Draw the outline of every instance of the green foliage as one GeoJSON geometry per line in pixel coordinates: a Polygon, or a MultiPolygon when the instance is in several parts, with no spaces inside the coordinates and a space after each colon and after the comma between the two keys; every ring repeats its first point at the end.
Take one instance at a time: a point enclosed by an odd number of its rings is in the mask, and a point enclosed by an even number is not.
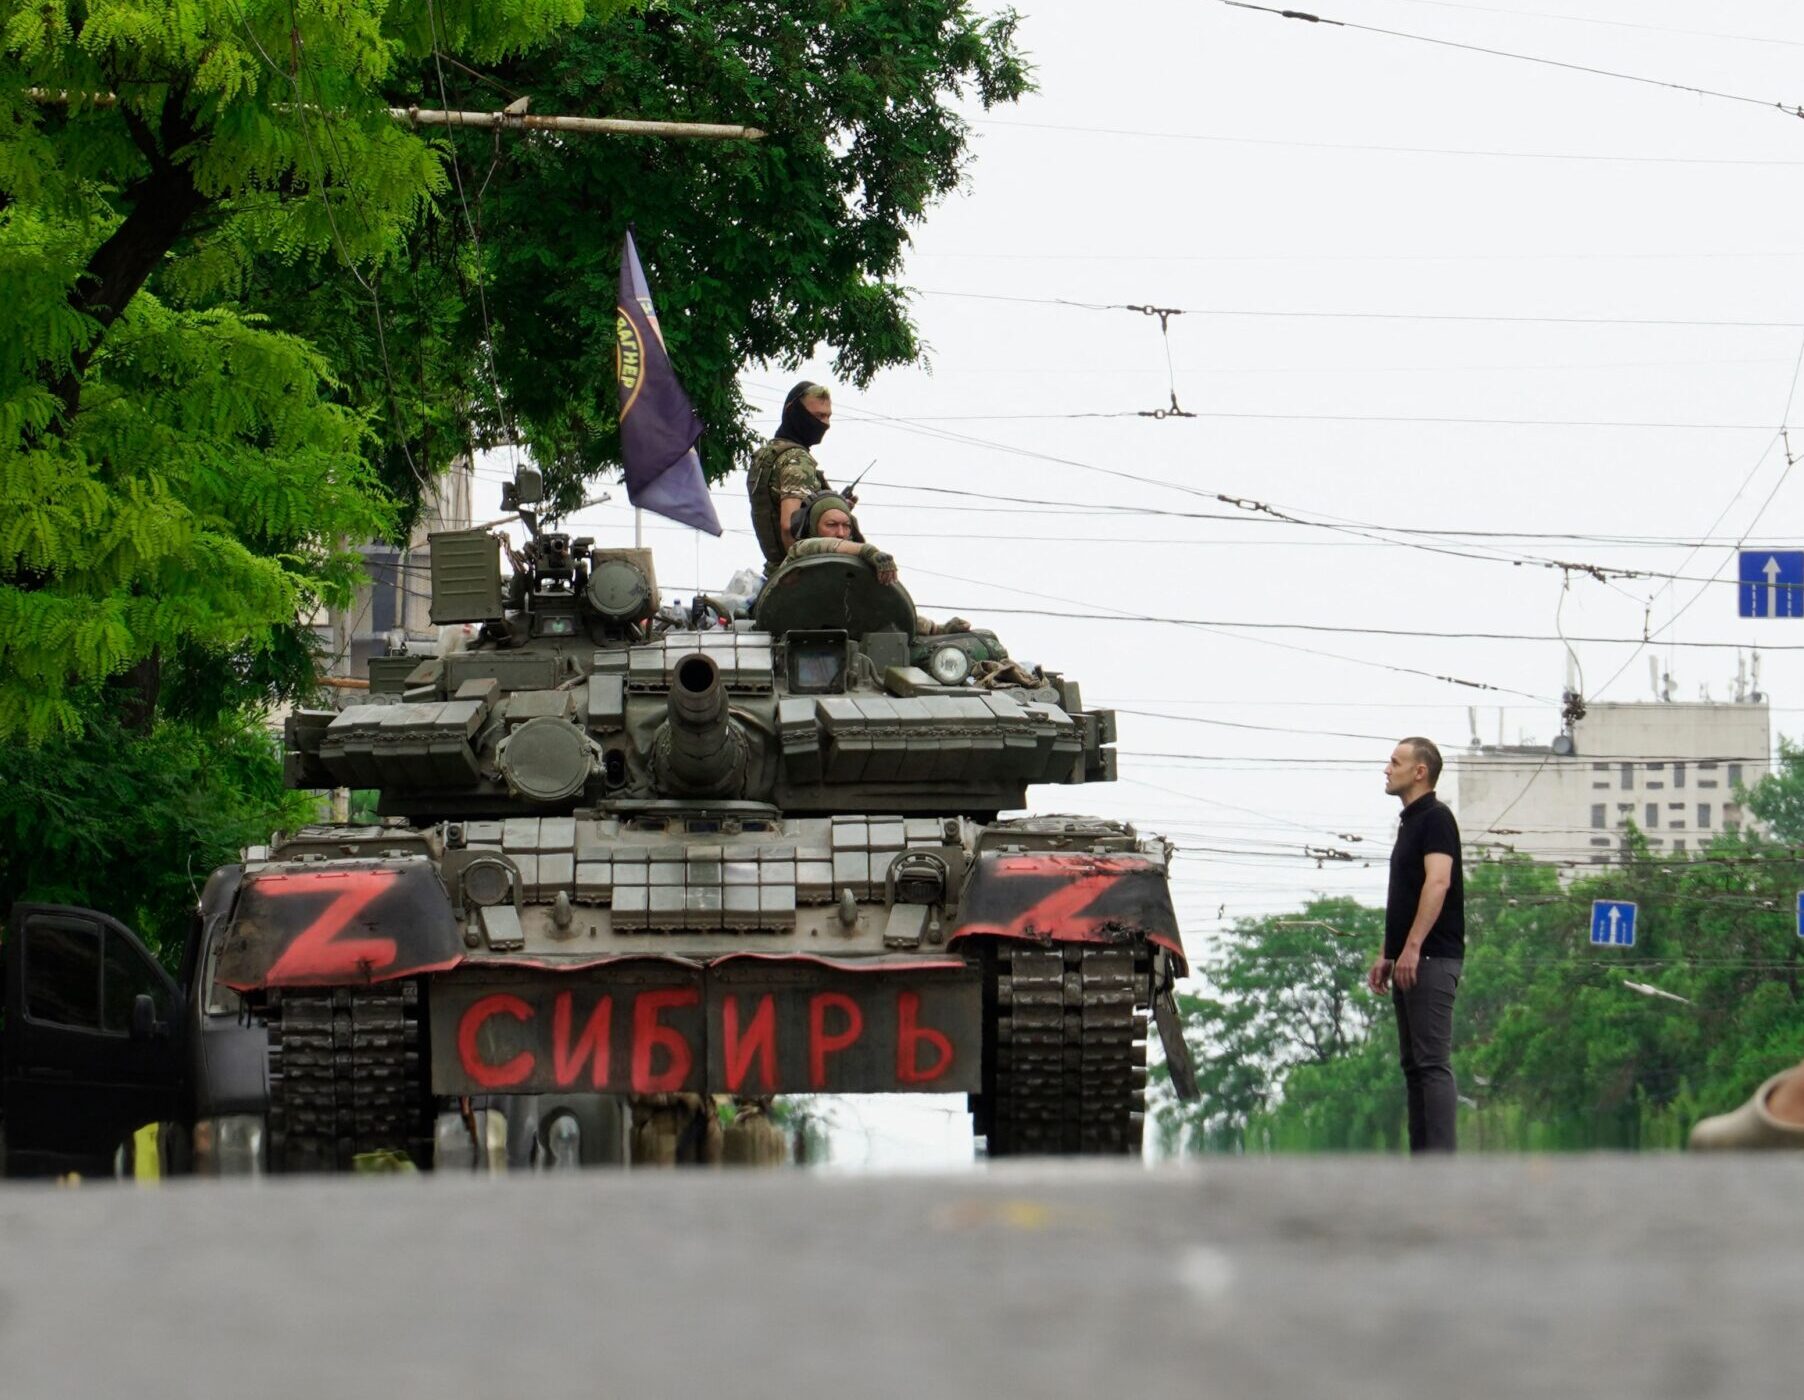
{"type": "Polygon", "coordinates": [[[1374,1021],[1389,1014],[1388,1003],[1376,1003],[1364,989],[1365,970],[1382,931],[1382,914],[1344,898],[1313,900],[1295,915],[1239,921],[1211,957],[1199,961],[1196,971],[1207,985],[1208,995],[1180,995],[1179,1007],[1197,1066],[1202,1099],[1198,1105],[1168,1105],[1161,1119],[1167,1149],[1242,1151],[1249,1122],[1274,1102],[1298,1067],[1334,1065],[1370,1038],[1374,1021]]]}
{"type": "Polygon", "coordinates": [[[80,904],[105,909],[131,926],[173,963],[201,888],[212,869],[236,858],[242,846],[266,841],[273,831],[314,819],[312,797],[283,790],[278,745],[270,731],[233,713],[209,723],[162,720],[146,734],[124,732],[91,693],[80,697],[88,720],[78,736],[54,738],[39,746],[0,745],[0,909],[19,899],[80,904]]]}
{"type": "MultiPolygon", "coordinates": [[[[39,739],[80,726],[76,692],[158,654],[267,646],[317,600],[343,600],[357,577],[358,557],[342,543],[370,538],[390,523],[364,463],[365,430],[358,416],[326,399],[331,387],[322,358],[302,341],[267,331],[225,311],[177,313],[142,293],[90,365],[85,406],[60,433],[15,432],[0,441],[0,738],[39,739]]],[[[18,357],[0,362],[0,393],[30,401],[29,367],[18,357]]]]}
{"type": "MultiPolygon", "coordinates": [[[[1775,836],[1727,830],[1693,858],[1658,856],[1632,827],[1621,864],[1562,884],[1556,869],[1517,858],[1477,862],[1466,869],[1467,956],[1456,1010],[1454,1066],[1463,1097],[1461,1141],[1491,1150],[1678,1147],[1696,1118],[1733,1107],[1767,1076],[1804,1058],[1804,1025],[1794,901],[1804,882],[1804,851],[1776,839],[1789,812],[1804,811],[1804,751],[1782,743],[1782,767],[1746,796],[1748,809],[1775,823],[1775,836]],[[1638,902],[1637,946],[1630,951],[1589,945],[1590,901],[1605,897],[1638,902]]],[[[1295,915],[1241,922],[1200,969],[1208,994],[1180,1001],[1205,1090],[1201,1105],[1159,1104],[1160,1135],[1169,1148],[1192,1150],[1396,1150],[1403,1143],[1403,1091],[1390,1004],[1363,991],[1363,971],[1380,946],[1383,913],[1341,901],[1316,901],[1295,915]],[[1357,941],[1333,936],[1327,925],[1361,934],[1357,941]]]]}
{"type": "Polygon", "coordinates": [[[1764,823],[1775,839],[1789,845],[1804,845],[1804,747],[1782,736],[1779,741],[1780,765],[1745,796],[1745,805],[1752,815],[1764,823]]]}
{"type": "MultiPolygon", "coordinates": [[[[348,384],[315,346],[235,306],[257,267],[303,269],[375,299],[382,271],[450,185],[438,148],[388,112],[420,101],[421,60],[438,51],[487,62],[545,40],[583,17],[580,0],[405,0],[291,4],[286,0],[107,0],[79,5],[0,0],[0,554],[0,739],[74,733],[83,719],[76,692],[135,668],[140,711],[155,698],[158,667],[230,682],[244,699],[296,689],[297,620],[317,602],[341,599],[358,575],[354,546],[397,526],[369,459],[389,465],[394,440],[419,426],[371,418],[366,363],[346,357],[362,378],[348,384]]],[[[405,485],[408,499],[424,486],[425,468],[408,458],[405,485]]],[[[190,685],[182,707],[196,716],[209,707],[190,685]]],[[[419,402],[442,387],[420,376],[419,402]]]]}
{"type": "MultiPolygon", "coordinates": [[[[457,141],[472,219],[485,230],[482,276],[506,404],[565,505],[580,497],[582,476],[617,463],[614,363],[615,305],[621,233],[635,223],[668,347],[708,430],[700,443],[707,474],[717,480],[743,461],[753,437],[736,378],[748,361],[795,362],[830,344],[839,374],[860,385],[884,366],[913,362],[921,352],[899,277],[911,227],[958,185],[969,158],[969,129],[952,104],[967,96],[986,106],[1017,100],[1030,86],[1011,11],[986,20],[962,0],[724,0],[706,5],[671,3],[586,23],[558,44],[500,65],[497,81],[540,111],[751,124],[770,132],[761,143],[460,134],[457,141]]],[[[450,104],[489,105],[502,97],[448,70],[450,104]]]]}

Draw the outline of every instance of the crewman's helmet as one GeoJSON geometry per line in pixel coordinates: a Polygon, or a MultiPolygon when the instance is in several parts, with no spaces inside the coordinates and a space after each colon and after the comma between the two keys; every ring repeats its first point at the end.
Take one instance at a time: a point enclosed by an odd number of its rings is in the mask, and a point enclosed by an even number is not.
{"type": "Polygon", "coordinates": [[[845,513],[851,522],[851,540],[861,544],[865,542],[851,508],[842,495],[832,491],[819,491],[805,498],[798,514],[797,526],[793,533],[797,540],[822,537],[822,522],[829,512],[836,510],[845,513]]]}

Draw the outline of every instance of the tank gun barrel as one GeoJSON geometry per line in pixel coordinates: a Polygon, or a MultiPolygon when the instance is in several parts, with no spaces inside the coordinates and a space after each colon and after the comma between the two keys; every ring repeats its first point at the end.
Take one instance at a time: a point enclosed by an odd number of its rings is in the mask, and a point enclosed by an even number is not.
{"type": "Polygon", "coordinates": [[[737,796],[743,787],[746,759],[746,743],[730,715],[727,691],[714,660],[698,651],[678,661],[672,670],[667,720],[658,737],[656,749],[659,787],[676,796],[737,796]]]}

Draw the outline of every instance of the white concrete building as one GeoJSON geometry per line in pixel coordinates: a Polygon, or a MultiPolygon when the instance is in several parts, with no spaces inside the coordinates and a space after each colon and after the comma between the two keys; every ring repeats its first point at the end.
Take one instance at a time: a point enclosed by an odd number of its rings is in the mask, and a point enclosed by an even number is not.
{"type": "Polygon", "coordinates": [[[1753,787],[1771,768],[1770,710],[1765,695],[1734,702],[1595,703],[1553,746],[1478,745],[1448,756],[1457,782],[1455,809],[1467,847],[1474,851],[1514,851],[1571,869],[1609,863],[1624,847],[1623,827],[1633,820],[1655,851],[1688,854],[1703,849],[1716,834],[1749,823],[1735,796],[1737,786],[1753,787]]]}
{"type": "Polygon", "coordinates": [[[330,657],[329,674],[339,677],[368,678],[370,657],[385,654],[391,639],[405,637],[423,645],[437,640],[437,630],[429,621],[430,533],[468,528],[471,524],[471,497],[474,478],[473,461],[461,456],[434,482],[406,549],[378,543],[361,547],[370,582],[359,589],[351,608],[321,612],[313,621],[330,657]]]}

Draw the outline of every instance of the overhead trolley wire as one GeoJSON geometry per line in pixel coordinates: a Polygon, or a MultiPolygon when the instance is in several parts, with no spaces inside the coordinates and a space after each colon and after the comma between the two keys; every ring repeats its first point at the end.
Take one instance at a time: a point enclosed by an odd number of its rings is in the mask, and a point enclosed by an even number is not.
{"type": "Polygon", "coordinates": [[[1229,420],[1447,425],[1710,431],[1772,431],[1770,423],[1550,419],[1417,415],[1395,415],[1212,410],[1178,411],[1107,410],[1103,411],[1040,413],[987,413],[920,416],[916,421],[926,423],[972,421],[1059,421],[1089,419],[1114,419],[1153,416],[1229,420]]]}
{"type": "MultiPolygon", "coordinates": [[[[1804,372],[1804,339],[1796,356],[1780,421],[1782,426],[1768,443],[1727,504],[1703,534],[1710,535],[1743,495],[1776,444],[1784,449],[1785,466],[1772,488],[1712,578],[1719,576],[1731,557],[1742,548],[1786,481],[1795,462],[1784,425],[1795,402],[1800,379],[1804,372]]],[[[1621,677],[1645,647],[1669,631],[1699,599],[1708,585],[1701,583],[1695,593],[1661,625],[1649,631],[1643,647],[1637,647],[1599,689],[1599,696],[1621,677]]],[[[1670,587],[1670,582],[1657,591],[1649,603],[1650,612],[1654,601],[1670,587]]],[[[1695,547],[1680,564],[1682,569],[1699,551],[1695,547]]],[[[1668,637],[1664,644],[1673,646],[1678,644],[1668,637]]]]}
{"type": "MultiPolygon", "coordinates": [[[[1290,522],[1263,516],[1218,512],[1195,512],[1111,502],[1091,502],[974,491],[968,489],[883,482],[885,491],[906,491],[938,496],[948,495],[1004,503],[1021,502],[1039,506],[1068,508],[1071,513],[1108,512],[1121,515],[1224,521],[1246,524],[1282,525],[1290,522]]],[[[1412,536],[1568,541],[1606,545],[1684,548],[1705,548],[1740,542],[1726,538],[1696,540],[1686,537],[1473,529],[1464,527],[1412,527],[1379,525],[1387,533],[1412,536]]]]}
{"type": "Polygon", "coordinates": [[[1265,13],[1285,19],[1329,26],[1560,69],[1608,79],[1673,90],[1713,99],[1775,109],[1793,117],[1804,117],[1804,108],[1779,101],[1567,61],[1378,26],[1340,20],[1304,11],[1277,8],[1253,3],[1249,0],[1217,0],[1226,6],[1265,13]]]}
{"type": "Polygon", "coordinates": [[[1802,160],[1477,149],[1314,141],[1116,127],[1105,127],[982,117],[973,122],[980,127],[1030,129],[1105,136],[1334,151],[1340,152],[1567,162],[1705,166],[1790,167],[1804,165],[1802,160]]]}
{"type": "MultiPolygon", "coordinates": [[[[1176,313],[1221,317],[1297,319],[1347,319],[1471,323],[1537,324],[1735,329],[1804,330],[1804,322],[1775,320],[1581,316],[1547,316],[1503,314],[1210,307],[1168,308],[1176,313]]],[[[993,293],[917,288],[919,295],[949,298],[1064,307],[1092,311],[1139,311],[1139,305],[993,293]]]]}
{"type": "MultiPolygon", "coordinates": [[[[1389,542],[1388,527],[1329,516],[1310,517],[1255,499],[1117,469],[924,425],[920,422],[866,409],[852,413],[854,418],[887,423],[903,431],[915,432],[945,440],[1005,452],[1218,502],[1250,515],[1263,516],[1302,527],[1325,529],[1381,542],[1389,542]]],[[[1412,540],[1401,542],[1426,552],[1497,562],[1500,558],[1544,568],[1580,572],[1607,583],[1611,577],[1632,578],[1643,572],[1614,566],[1507,553],[1492,547],[1489,554],[1412,540]]]]}
{"type": "MultiPolygon", "coordinates": [[[[1008,615],[1044,616],[1064,620],[1123,622],[1203,628],[1317,632],[1333,634],[1383,636],[1445,640],[1500,641],[1541,643],[1570,642],[1600,645],[1624,645],[1639,648],[1648,644],[1648,638],[1597,636],[1579,636],[1479,631],[1447,631],[1408,627],[1385,627],[1282,621],[1238,621],[1212,618],[1198,619],[1114,611],[1105,613],[1036,608],[1006,607],[982,604],[982,611],[1008,615]]],[[[1673,641],[1665,644],[1695,649],[1750,650],[1749,643],[1714,641],[1673,641]]],[[[1804,644],[1762,643],[1753,648],[1764,652],[1804,651],[1804,644]]],[[[955,610],[977,604],[925,603],[929,609],[955,610]]],[[[917,573],[930,573],[916,568],[917,573]]]]}
{"type": "MultiPolygon", "coordinates": [[[[1463,687],[1495,693],[1510,694],[1548,704],[1558,703],[1547,697],[1509,687],[1361,657],[1354,657],[1267,638],[1241,636],[1233,631],[1199,623],[1197,629],[1215,635],[1396,673],[1417,676],[1463,687]]],[[[912,572],[975,586],[996,588],[1002,591],[1040,597],[1070,604],[1073,600],[1056,598],[1036,590],[1026,590],[982,580],[975,580],[911,566],[912,572]]],[[[1119,618],[1131,620],[1131,615],[1121,614],[1119,618]]]]}
{"type": "Polygon", "coordinates": [[[1448,10],[1501,15],[1609,27],[1771,46],[1804,47],[1804,41],[1780,39],[1763,36],[1689,30],[1622,20],[1510,8],[1490,5],[1462,3],[1457,0],[1398,0],[1398,3],[1421,5],[1448,10]]]}

